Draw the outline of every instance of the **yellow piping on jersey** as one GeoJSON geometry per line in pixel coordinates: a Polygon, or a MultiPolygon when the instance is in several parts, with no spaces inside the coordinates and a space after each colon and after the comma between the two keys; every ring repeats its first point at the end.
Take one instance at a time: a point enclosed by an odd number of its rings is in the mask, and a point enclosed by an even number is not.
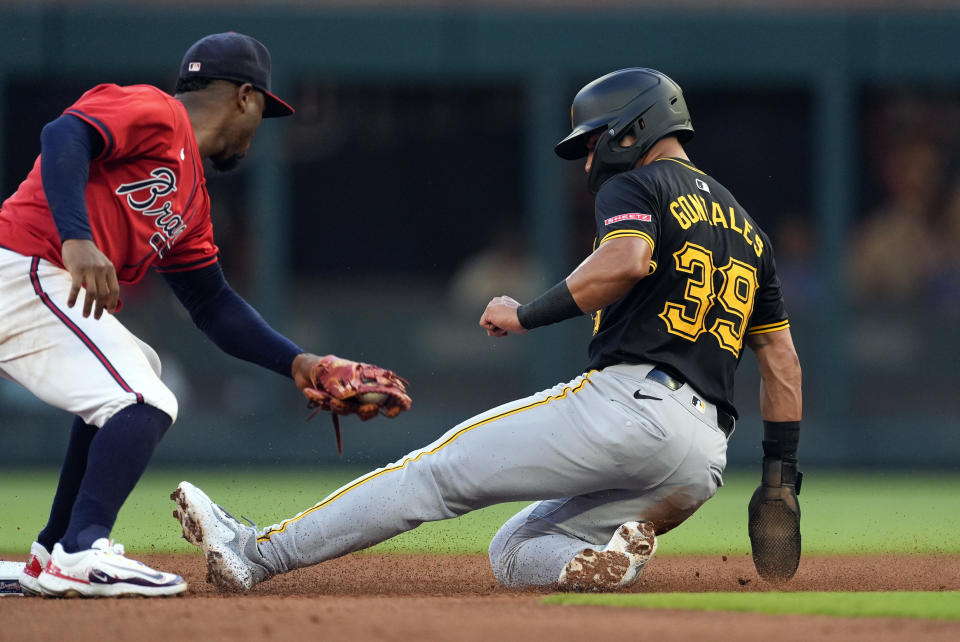
{"type": "Polygon", "coordinates": [[[784,320],[778,322],[756,326],[747,329],[747,334],[750,335],[763,334],[783,330],[789,328],[790,326],[789,320],[784,320]]]}
{"type": "Polygon", "coordinates": [[[655,245],[651,236],[644,232],[636,230],[614,230],[603,237],[600,241],[598,245],[602,245],[604,243],[615,238],[628,237],[639,237],[646,241],[650,247],[652,254],[655,245]]]}
{"type": "Polygon", "coordinates": [[[478,427],[520,412],[549,403],[551,401],[565,398],[568,393],[574,394],[581,390],[586,383],[590,383],[589,378],[597,370],[591,370],[583,376],[583,380],[574,387],[565,387],[560,394],[546,398],[522,407],[510,410],[474,423],[459,430],[444,441],[429,451],[422,451],[414,457],[406,459],[399,465],[374,472],[342,489],[311,508],[289,519],[282,522],[279,528],[272,528],[257,538],[258,543],[269,541],[271,535],[284,532],[287,526],[292,523],[329,504],[351,490],[386,473],[403,469],[408,463],[417,461],[425,455],[434,454],[448,445],[462,435],[478,427]]]}
{"type": "Polygon", "coordinates": [[[666,158],[659,158],[654,162],[665,161],[671,161],[681,165],[686,168],[698,173],[702,175],[707,175],[700,170],[677,159],[664,157],[666,158]]]}
{"type": "MultiPolygon", "coordinates": [[[[654,250],[654,242],[652,238],[644,232],[636,230],[615,230],[604,236],[596,245],[594,249],[605,242],[616,238],[629,237],[638,237],[647,242],[651,249],[651,255],[654,250]]],[[[650,266],[648,274],[652,274],[656,269],[657,265],[656,261],[650,259],[650,266]]]]}

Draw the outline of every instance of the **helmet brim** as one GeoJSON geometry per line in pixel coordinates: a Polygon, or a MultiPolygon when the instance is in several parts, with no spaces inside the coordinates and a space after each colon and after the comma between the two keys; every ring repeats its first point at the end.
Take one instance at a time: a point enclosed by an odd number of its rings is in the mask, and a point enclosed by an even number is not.
{"type": "Polygon", "coordinates": [[[568,160],[575,160],[586,157],[588,153],[587,141],[591,135],[606,128],[608,125],[607,119],[596,119],[581,124],[574,128],[572,132],[555,146],[555,153],[562,158],[568,160]]]}

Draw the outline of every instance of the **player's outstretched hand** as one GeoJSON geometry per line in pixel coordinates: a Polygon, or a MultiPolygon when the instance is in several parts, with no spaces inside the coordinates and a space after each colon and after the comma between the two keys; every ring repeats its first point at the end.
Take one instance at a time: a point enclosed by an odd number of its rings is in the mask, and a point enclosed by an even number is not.
{"type": "Polygon", "coordinates": [[[331,355],[320,357],[305,352],[295,358],[292,367],[293,377],[307,399],[310,408],[332,412],[338,451],[342,456],[343,449],[338,415],[356,415],[365,421],[381,414],[387,417],[394,417],[411,407],[411,400],[406,390],[408,382],[391,371],[371,364],[356,362],[331,355]]]}
{"type": "Polygon", "coordinates": [[[291,373],[297,387],[302,391],[302,389],[313,386],[312,375],[315,366],[321,361],[322,357],[311,353],[301,353],[295,357],[291,367],[291,373]]]}
{"type": "Polygon", "coordinates": [[[487,331],[488,336],[504,337],[510,333],[517,334],[523,334],[528,331],[520,324],[517,313],[517,309],[520,304],[510,296],[500,296],[490,300],[478,324],[487,331]]]}
{"type": "Polygon", "coordinates": [[[111,313],[115,313],[119,300],[119,285],[115,268],[111,262],[99,249],[93,241],[84,239],[68,239],[62,243],[62,259],[65,267],[72,277],[72,285],[68,296],[67,305],[72,308],[76,303],[81,287],[85,288],[86,292],[83,307],[83,317],[89,317],[92,309],[95,319],[100,319],[104,309],[111,313]]]}
{"type": "Polygon", "coordinates": [[[411,407],[411,400],[406,390],[408,382],[391,371],[372,364],[357,362],[331,355],[321,357],[308,353],[303,353],[295,358],[291,368],[295,382],[313,407],[340,415],[355,414],[365,421],[380,414],[393,418],[411,407]]]}

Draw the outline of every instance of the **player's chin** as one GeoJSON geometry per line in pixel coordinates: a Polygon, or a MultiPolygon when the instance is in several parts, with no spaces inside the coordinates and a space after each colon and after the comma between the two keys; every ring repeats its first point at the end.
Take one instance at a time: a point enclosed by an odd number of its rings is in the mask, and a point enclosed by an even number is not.
{"type": "Polygon", "coordinates": [[[240,161],[244,158],[245,154],[234,154],[230,155],[224,154],[219,154],[211,157],[211,162],[214,169],[219,172],[227,172],[233,170],[239,165],[240,161]]]}

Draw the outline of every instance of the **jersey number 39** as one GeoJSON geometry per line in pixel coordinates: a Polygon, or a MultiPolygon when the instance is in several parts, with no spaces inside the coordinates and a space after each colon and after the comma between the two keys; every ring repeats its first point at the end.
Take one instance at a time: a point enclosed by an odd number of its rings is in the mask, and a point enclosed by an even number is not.
{"type": "Polygon", "coordinates": [[[659,317],[665,321],[668,332],[694,342],[707,330],[705,324],[708,314],[718,300],[726,314],[718,314],[708,332],[715,337],[721,348],[728,350],[738,357],[742,348],[746,324],[752,313],[758,282],[756,267],[732,258],[723,267],[717,268],[714,263],[712,253],[704,247],[688,242],[680,250],[674,253],[675,267],[678,272],[688,275],[683,303],[668,301],[659,317]],[[718,271],[722,278],[718,293],[714,287],[714,275],[718,271]]]}

